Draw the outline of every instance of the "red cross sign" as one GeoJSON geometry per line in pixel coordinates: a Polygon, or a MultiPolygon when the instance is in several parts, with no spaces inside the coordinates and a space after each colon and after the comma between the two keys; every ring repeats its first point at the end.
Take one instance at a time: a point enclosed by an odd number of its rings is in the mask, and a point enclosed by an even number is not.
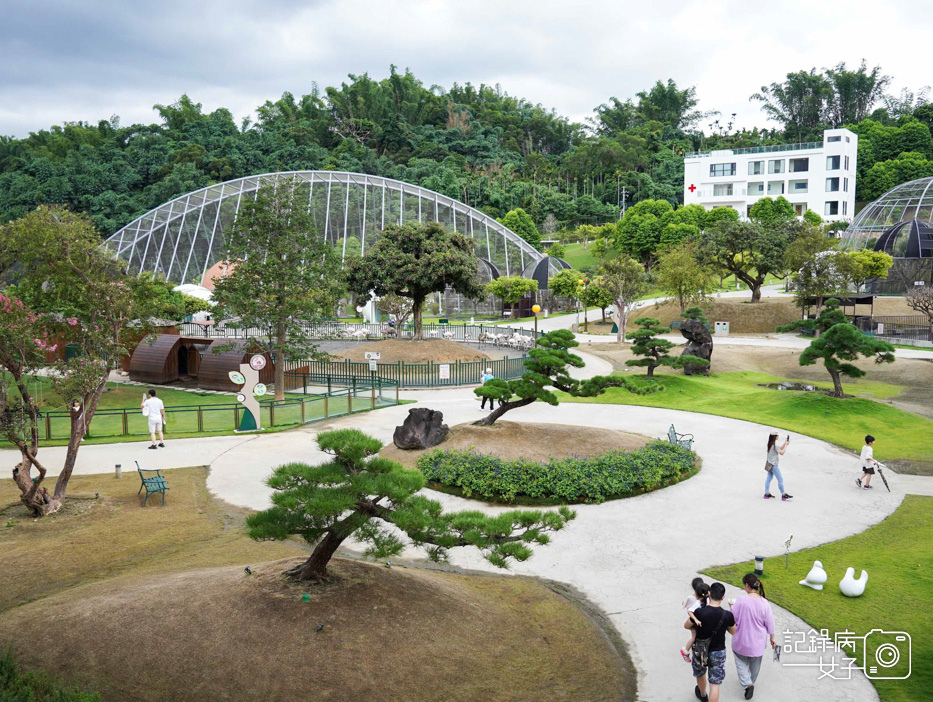
{"type": "Polygon", "coordinates": [[[691,184],[688,189],[689,189],[692,194],[696,189],[696,186],[693,184],[691,184]]]}

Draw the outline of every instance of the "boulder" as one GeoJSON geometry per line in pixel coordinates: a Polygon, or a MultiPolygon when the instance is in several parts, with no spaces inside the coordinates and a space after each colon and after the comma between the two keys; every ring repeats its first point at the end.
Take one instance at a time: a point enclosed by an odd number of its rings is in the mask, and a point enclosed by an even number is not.
{"type": "Polygon", "coordinates": [[[413,408],[402,425],[396,427],[393,437],[394,445],[403,450],[411,450],[426,449],[440,444],[447,436],[449,432],[449,427],[443,423],[443,416],[442,412],[426,408],[413,408]]]}
{"type": "MultiPolygon", "coordinates": [[[[683,321],[680,332],[689,341],[681,355],[691,355],[710,361],[713,348],[713,341],[711,333],[703,323],[694,319],[688,319],[683,321]]],[[[704,367],[687,365],[683,367],[685,375],[695,375],[700,374],[708,376],[710,371],[710,365],[704,367]]]]}

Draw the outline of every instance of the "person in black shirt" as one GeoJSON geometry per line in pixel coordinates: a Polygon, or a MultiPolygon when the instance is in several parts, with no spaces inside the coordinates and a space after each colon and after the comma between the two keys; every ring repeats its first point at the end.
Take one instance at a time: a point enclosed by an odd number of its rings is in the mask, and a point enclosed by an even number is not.
{"type": "Polygon", "coordinates": [[[710,640],[708,662],[706,666],[700,666],[696,656],[692,657],[693,674],[697,681],[694,694],[703,702],[718,702],[720,686],[724,680],[726,655],[725,636],[727,631],[733,635],[736,629],[734,617],[730,611],[722,609],[721,604],[726,591],[724,585],[717,582],[709,586],[709,604],[697,610],[693,613],[700,623],[698,628],[689,617],[684,625],[685,629],[697,628],[697,641],[710,640]],[[709,685],[709,693],[707,697],[707,674],[709,685]]]}

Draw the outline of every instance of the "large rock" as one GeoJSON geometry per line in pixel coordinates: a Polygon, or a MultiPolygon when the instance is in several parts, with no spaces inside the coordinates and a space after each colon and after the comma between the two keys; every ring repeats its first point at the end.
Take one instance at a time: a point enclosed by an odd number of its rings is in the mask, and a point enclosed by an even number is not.
{"type": "Polygon", "coordinates": [[[440,444],[447,436],[449,432],[449,427],[443,423],[443,416],[442,412],[426,408],[414,408],[409,411],[409,415],[401,426],[396,427],[393,437],[393,442],[398,448],[406,450],[426,449],[440,444]]]}
{"type": "MultiPolygon", "coordinates": [[[[694,319],[688,319],[683,321],[680,329],[683,336],[687,339],[688,343],[681,355],[695,356],[710,361],[713,348],[713,340],[710,332],[703,323],[694,319]]],[[[700,374],[708,376],[710,372],[710,366],[685,365],[684,369],[685,375],[695,375],[700,374]]]]}

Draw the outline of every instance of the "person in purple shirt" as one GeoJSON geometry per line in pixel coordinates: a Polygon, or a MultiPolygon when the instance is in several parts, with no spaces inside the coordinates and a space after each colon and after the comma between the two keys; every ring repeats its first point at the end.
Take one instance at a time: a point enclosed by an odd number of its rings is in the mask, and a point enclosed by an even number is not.
{"type": "Polygon", "coordinates": [[[774,635],[774,619],[770,604],[765,598],[764,585],[754,573],[748,573],[743,578],[743,583],[747,596],[741,598],[731,606],[736,628],[732,641],[732,645],[739,682],[745,689],[745,700],[751,699],[754,693],[754,685],[759,673],[763,655],[766,649],[766,640],[770,635],[770,644],[773,649],[777,646],[774,635]]]}

